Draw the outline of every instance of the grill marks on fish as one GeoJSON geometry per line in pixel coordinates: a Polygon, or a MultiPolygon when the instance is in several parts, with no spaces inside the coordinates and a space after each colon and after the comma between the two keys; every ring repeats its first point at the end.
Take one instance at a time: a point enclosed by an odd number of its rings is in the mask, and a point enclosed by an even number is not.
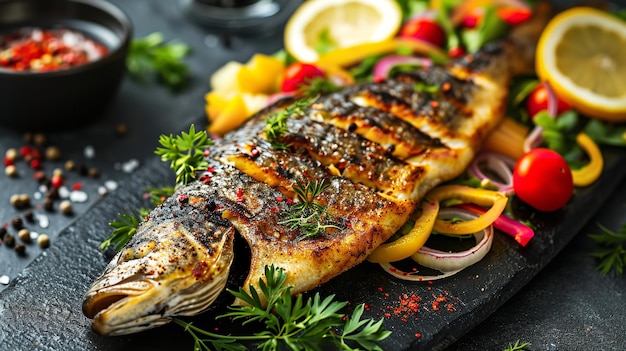
{"type": "Polygon", "coordinates": [[[165,323],[175,314],[199,314],[215,300],[225,283],[233,256],[232,241],[235,230],[245,238],[251,251],[251,265],[244,287],[257,286],[266,265],[272,264],[287,270],[287,281],[294,294],[314,288],[360,263],[404,224],[425,194],[434,187],[461,174],[470,162],[485,136],[499,123],[504,111],[512,56],[506,43],[505,50],[494,48],[449,65],[412,73],[403,72],[385,82],[361,84],[318,99],[302,114],[287,119],[288,131],[276,140],[287,146],[286,150],[275,150],[265,136],[265,120],[269,114],[285,109],[289,102],[283,101],[264,110],[211,146],[208,171],[198,181],[180,188],[141,225],[134,239],[113,260],[87,293],[83,307],[86,315],[93,319],[94,330],[101,334],[122,334],[150,328],[165,323]],[[318,236],[303,238],[299,230],[284,223],[296,199],[294,188],[298,181],[324,181],[329,187],[314,199],[325,208],[324,220],[333,222],[339,229],[318,232],[318,236]]]}

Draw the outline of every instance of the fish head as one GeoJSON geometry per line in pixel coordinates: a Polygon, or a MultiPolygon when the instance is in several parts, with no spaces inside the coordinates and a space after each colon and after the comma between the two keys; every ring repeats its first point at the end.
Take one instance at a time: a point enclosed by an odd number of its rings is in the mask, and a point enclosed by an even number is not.
{"type": "Polygon", "coordinates": [[[207,309],[215,300],[226,285],[233,256],[233,247],[234,228],[206,222],[202,224],[204,230],[190,230],[178,222],[170,222],[149,228],[136,235],[112,260],[103,273],[86,293],[83,302],[83,313],[92,320],[92,329],[99,335],[121,335],[139,332],[168,323],[176,316],[188,316],[195,315],[207,309]]]}

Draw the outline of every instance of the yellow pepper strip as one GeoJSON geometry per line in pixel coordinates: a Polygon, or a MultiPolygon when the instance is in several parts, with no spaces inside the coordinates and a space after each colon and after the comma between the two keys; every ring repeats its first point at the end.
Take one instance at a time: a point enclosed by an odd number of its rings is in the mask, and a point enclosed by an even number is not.
{"type": "Polygon", "coordinates": [[[576,187],[588,186],[597,180],[602,172],[604,163],[602,154],[596,143],[585,133],[579,133],[576,138],[576,140],[579,145],[587,154],[590,160],[590,162],[583,167],[577,170],[572,170],[573,182],[576,187]]]}
{"type": "Polygon", "coordinates": [[[439,203],[434,201],[422,203],[422,213],[415,223],[410,232],[398,239],[392,242],[383,244],[374,250],[369,256],[367,260],[374,263],[385,263],[398,261],[409,257],[421,248],[427,240],[431,232],[439,210],[439,203]]]}
{"type": "Polygon", "coordinates": [[[429,57],[434,57],[441,60],[445,60],[448,56],[438,47],[423,41],[397,38],[387,40],[378,42],[370,42],[349,47],[340,48],[321,55],[315,64],[320,66],[333,65],[343,67],[348,67],[358,63],[366,58],[371,56],[394,52],[400,48],[405,47],[411,49],[413,53],[429,57]]]}
{"type": "Polygon", "coordinates": [[[484,229],[493,223],[505,209],[508,199],[503,193],[487,190],[458,185],[448,185],[436,188],[427,194],[426,199],[433,201],[440,202],[447,199],[457,199],[465,203],[472,203],[484,207],[489,206],[490,208],[481,216],[473,220],[458,222],[455,223],[441,219],[436,219],[434,226],[434,230],[440,233],[458,235],[463,235],[475,233],[484,229]]]}

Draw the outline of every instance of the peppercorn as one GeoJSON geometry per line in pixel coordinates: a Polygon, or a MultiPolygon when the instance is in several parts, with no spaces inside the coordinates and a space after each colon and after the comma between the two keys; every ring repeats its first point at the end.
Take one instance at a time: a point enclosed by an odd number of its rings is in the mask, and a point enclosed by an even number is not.
{"type": "Polygon", "coordinates": [[[54,174],[51,179],[51,186],[54,188],[58,188],[62,186],[63,184],[63,178],[62,176],[58,174],[54,174]]]}
{"type": "Polygon", "coordinates": [[[45,183],[47,180],[47,176],[45,172],[40,170],[38,171],[37,171],[33,174],[33,178],[40,183],[45,183]]]}
{"type": "Polygon", "coordinates": [[[67,160],[64,166],[66,170],[71,171],[75,170],[76,166],[75,162],[71,160],[67,160]]]}
{"type": "Polygon", "coordinates": [[[14,216],[11,222],[13,227],[18,230],[23,228],[23,221],[21,217],[17,216],[14,216]]]}
{"type": "Polygon", "coordinates": [[[5,233],[2,239],[6,246],[9,247],[13,247],[15,244],[15,238],[12,234],[8,233],[5,233]]]}
{"type": "Polygon", "coordinates": [[[10,177],[16,177],[18,176],[18,172],[16,167],[14,166],[16,165],[9,165],[5,167],[5,174],[10,177]]]}
{"type": "Polygon", "coordinates": [[[18,231],[18,237],[22,242],[26,243],[30,243],[31,241],[30,232],[28,229],[24,228],[18,231]]]}
{"type": "Polygon", "coordinates": [[[42,133],[36,133],[33,135],[33,139],[32,142],[36,145],[41,146],[45,144],[46,144],[47,140],[46,135],[42,133]]]}
{"type": "Polygon", "coordinates": [[[0,237],[3,237],[7,232],[6,228],[4,227],[0,227],[0,237]]]}
{"type": "Polygon", "coordinates": [[[116,132],[117,136],[121,137],[126,135],[127,131],[127,126],[123,123],[121,123],[116,126],[116,132]]]}
{"type": "Polygon", "coordinates": [[[59,199],[59,197],[60,197],[58,188],[52,187],[50,188],[49,188],[45,195],[46,198],[49,198],[53,200],[59,199]]]}
{"type": "Polygon", "coordinates": [[[19,154],[17,150],[13,148],[12,148],[5,150],[5,155],[6,159],[13,161],[14,161],[18,158],[19,154]]]}
{"type": "Polygon", "coordinates": [[[42,248],[48,248],[50,244],[50,240],[47,234],[41,234],[37,237],[37,241],[38,245],[42,248]]]}
{"type": "Polygon", "coordinates": [[[33,223],[34,221],[34,215],[33,211],[29,209],[30,210],[26,210],[23,214],[24,217],[28,222],[33,223]]]}
{"type": "Polygon", "coordinates": [[[94,168],[90,168],[88,171],[88,175],[92,178],[98,178],[100,174],[98,170],[99,169],[94,168]]]}
{"type": "Polygon", "coordinates": [[[21,256],[26,254],[26,247],[24,244],[20,243],[19,243],[15,245],[14,249],[17,254],[21,256]]]}
{"type": "Polygon", "coordinates": [[[45,210],[50,212],[53,211],[54,207],[53,206],[54,202],[52,198],[49,197],[45,197],[43,201],[43,207],[45,210]]]}
{"type": "Polygon", "coordinates": [[[59,148],[54,146],[49,146],[46,150],[46,157],[48,160],[52,160],[55,161],[60,159],[61,157],[61,152],[59,148]]]}
{"type": "Polygon", "coordinates": [[[66,200],[64,200],[59,204],[59,208],[63,214],[71,214],[72,212],[72,206],[70,201],[66,200]]]}

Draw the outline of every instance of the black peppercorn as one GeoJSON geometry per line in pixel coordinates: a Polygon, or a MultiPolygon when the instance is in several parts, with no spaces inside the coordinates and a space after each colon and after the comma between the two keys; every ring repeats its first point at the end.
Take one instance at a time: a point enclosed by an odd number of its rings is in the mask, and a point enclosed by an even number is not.
{"type": "Polygon", "coordinates": [[[21,217],[17,216],[12,219],[12,226],[16,229],[18,230],[23,228],[23,221],[21,217]]]}
{"type": "Polygon", "coordinates": [[[8,233],[5,233],[3,236],[3,240],[4,244],[8,247],[13,247],[15,244],[15,238],[12,234],[8,233]]]}
{"type": "Polygon", "coordinates": [[[15,252],[19,255],[24,255],[26,251],[26,246],[24,244],[20,243],[17,243],[14,248],[15,252]]]}
{"type": "Polygon", "coordinates": [[[53,206],[54,202],[52,198],[50,197],[45,197],[43,201],[43,208],[47,211],[53,211],[53,206]]]}
{"type": "Polygon", "coordinates": [[[28,222],[33,223],[34,221],[34,215],[33,211],[29,209],[30,210],[27,210],[23,213],[24,217],[28,222]]]}

